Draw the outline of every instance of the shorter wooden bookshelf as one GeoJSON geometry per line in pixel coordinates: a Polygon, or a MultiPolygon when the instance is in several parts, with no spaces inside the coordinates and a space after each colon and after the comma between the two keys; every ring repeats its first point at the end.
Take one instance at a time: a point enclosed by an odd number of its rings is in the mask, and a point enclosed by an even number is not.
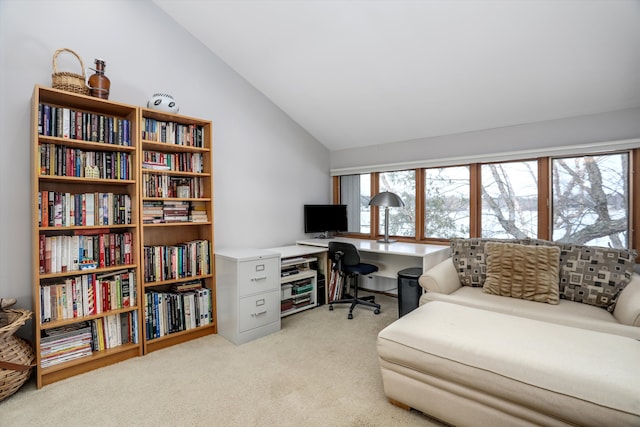
{"type": "Polygon", "coordinates": [[[212,125],[210,121],[142,108],[140,112],[141,136],[140,174],[141,250],[142,270],[143,344],[144,354],[216,332],[217,326],[214,248],[212,125]]]}

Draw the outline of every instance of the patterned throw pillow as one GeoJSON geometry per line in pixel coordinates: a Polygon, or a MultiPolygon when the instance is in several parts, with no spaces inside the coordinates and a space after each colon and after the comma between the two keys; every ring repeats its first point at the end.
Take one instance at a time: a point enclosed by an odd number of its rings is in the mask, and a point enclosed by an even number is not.
{"type": "Polygon", "coordinates": [[[517,298],[532,301],[553,304],[558,304],[559,299],[558,275],[560,250],[557,246],[535,245],[524,245],[520,244],[488,242],[485,246],[485,253],[487,260],[487,276],[483,288],[483,292],[490,294],[517,298]]]}
{"type": "Polygon", "coordinates": [[[601,307],[613,312],[619,295],[630,280],[634,271],[635,259],[638,254],[634,251],[601,247],[566,244],[560,244],[561,251],[560,256],[560,276],[559,289],[561,298],[601,307]]]}
{"type": "Polygon", "coordinates": [[[485,245],[488,242],[517,243],[524,243],[524,241],[513,239],[466,238],[453,238],[450,243],[451,249],[452,260],[458,274],[461,284],[465,286],[479,287],[483,287],[486,277],[486,268],[485,245]]]}

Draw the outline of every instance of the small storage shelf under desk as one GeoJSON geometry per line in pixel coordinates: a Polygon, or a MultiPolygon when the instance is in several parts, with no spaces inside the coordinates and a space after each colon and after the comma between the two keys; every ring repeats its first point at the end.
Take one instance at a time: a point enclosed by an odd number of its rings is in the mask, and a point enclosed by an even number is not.
{"type": "Polygon", "coordinates": [[[327,268],[327,249],[300,245],[289,246],[266,249],[280,255],[281,311],[281,317],[283,317],[313,308],[324,303],[326,299],[325,280],[327,268]]]}

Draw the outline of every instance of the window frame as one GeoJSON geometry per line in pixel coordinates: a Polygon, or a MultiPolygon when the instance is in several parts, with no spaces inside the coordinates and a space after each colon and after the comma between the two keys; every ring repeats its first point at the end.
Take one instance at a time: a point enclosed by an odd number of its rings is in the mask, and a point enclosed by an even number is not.
{"type": "MultiPolygon", "coordinates": [[[[442,166],[433,165],[411,169],[403,168],[383,171],[388,172],[407,170],[414,170],[416,178],[416,211],[415,237],[393,236],[395,240],[407,242],[429,244],[448,244],[451,239],[441,238],[423,237],[425,208],[424,203],[425,181],[425,170],[439,167],[468,166],[470,175],[470,221],[469,228],[470,238],[479,237],[481,233],[481,165],[489,163],[503,163],[515,161],[536,161],[538,166],[538,239],[550,240],[552,229],[552,214],[551,193],[552,189],[551,162],[555,158],[605,155],[619,153],[629,153],[630,158],[629,165],[629,224],[630,248],[640,250],[640,233],[635,232],[640,226],[640,174],[635,172],[640,171],[640,148],[631,148],[606,151],[599,151],[561,156],[546,156],[530,158],[526,157],[492,162],[462,163],[443,164],[442,166]]],[[[384,230],[380,230],[379,223],[379,209],[371,209],[371,233],[348,233],[344,236],[365,239],[377,239],[383,236],[384,230]]],[[[340,204],[340,175],[336,175],[332,177],[333,189],[333,203],[340,204]]],[[[372,195],[377,194],[379,190],[378,178],[380,172],[372,171],[366,173],[370,174],[372,195]]]]}

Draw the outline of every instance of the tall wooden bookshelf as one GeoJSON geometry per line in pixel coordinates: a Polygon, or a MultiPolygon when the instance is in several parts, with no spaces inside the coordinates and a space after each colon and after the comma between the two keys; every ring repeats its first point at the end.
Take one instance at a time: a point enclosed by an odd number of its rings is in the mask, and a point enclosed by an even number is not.
{"type": "Polygon", "coordinates": [[[210,121],[142,108],[139,113],[141,143],[139,177],[140,188],[141,238],[142,281],[143,329],[144,354],[172,345],[217,332],[216,316],[214,246],[212,128],[210,121]]]}
{"type": "Polygon", "coordinates": [[[141,291],[138,164],[139,120],[137,107],[44,87],[36,86],[32,98],[32,119],[33,281],[36,369],[38,387],[84,372],[137,356],[142,355],[141,291]]]}

